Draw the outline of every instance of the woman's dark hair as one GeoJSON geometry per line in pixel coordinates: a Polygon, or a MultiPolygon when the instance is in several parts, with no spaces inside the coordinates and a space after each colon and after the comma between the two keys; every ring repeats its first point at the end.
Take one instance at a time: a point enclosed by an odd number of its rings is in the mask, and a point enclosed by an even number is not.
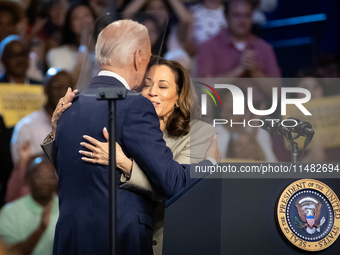
{"type": "Polygon", "coordinates": [[[80,4],[78,3],[70,6],[67,12],[65,19],[65,24],[63,28],[63,33],[62,38],[61,45],[66,45],[64,44],[71,45],[75,45],[77,48],[80,44],[80,40],[77,36],[72,30],[71,20],[72,14],[75,9],[80,6],[84,6],[88,8],[90,11],[92,15],[94,20],[96,20],[96,15],[92,8],[88,5],[84,4],[80,4]]]}
{"type": "MultiPolygon", "coordinates": [[[[177,86],[178,102],[179,107],[174,106],[174,110],[170,115],[167,122],[166,127],[166,131],[170,137],[180,137],[188,134],[190,130],[190,119],[200,119],[200,107],[198,101],[197,96],[191,83],[189,74],[181,64],[175,61],[166,60],[162,58],[157,56],[153,56],[150,61],[148,65],[146,71],[146,75],[152,66],[159,65],[165,65],[171,69],[175,77],[175,82],[177,86]]],[[[142,84],[141,89],[144,87],[144,80],[142,84]]]]}

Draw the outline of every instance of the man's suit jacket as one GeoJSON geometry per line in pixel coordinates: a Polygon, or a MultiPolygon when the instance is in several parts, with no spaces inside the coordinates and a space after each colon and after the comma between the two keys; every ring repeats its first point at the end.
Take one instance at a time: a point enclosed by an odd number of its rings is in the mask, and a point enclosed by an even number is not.
{"type": "MultiPolygon", "coordinates": [[[[54,255],[77,255],[108,254],[109,243],[108,230],[108,167],[87,163],[81,160],[81,155],[77,152],[82,149],[80,142],[85,141],[82,136],[86,134],[91,136],[98,140],[103,141],[102,129],[107,126],[107,101],[96,101],[95,95],[97,88],[111,86],[124,86],[116,78],[104,76],[98,76],[93,79],[88,90],[81,94],[73,101],[73,105],[59,119],[56,135],[55,149],[57,154],[56,163],[57,173],[59,177],[59,202],[60,214],[56,229],[54,248],[54,255]]],[[[162,138],[163,134],[160,130],[158,117],[151,102],[142,96],[131,96],[117,102],[116,141],[121,145],[124,152],[127,156],[133,158],[144,172],[150,182],[155,188],[170,198],[188,185],[190,181],[189,165],[181,165],[174,161],[172,153],[162,138]]],[[[152,221],[155,203],[146,196],[127,190],[118,188],[117,195],[118,238],[119,254],[125,255],[152,254],[152,221]]],[[[120,172],[116,170],[116,188],[120,183],[120,172]]]]}

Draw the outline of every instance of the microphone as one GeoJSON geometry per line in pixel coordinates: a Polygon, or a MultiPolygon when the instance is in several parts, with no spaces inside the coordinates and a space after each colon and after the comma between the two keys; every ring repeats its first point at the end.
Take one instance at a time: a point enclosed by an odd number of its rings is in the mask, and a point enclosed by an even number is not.
{"type": "Polygon", "coordinates": [[[296,133],[301,136],[308,137],[313,137],[315,133],[313,129],[311,124],[308,122],[300,121],[299,119],[293,118],[288,118],[294,120],[295,120],[297,124],[295,127],[292,127],[292,132],[296,133]]]}
{"type": "Polygon", "coordinates": [[[290,130],[282,125],[280,121],[280,119],[276,119],[270,116],[266,116],[261,118],[264,124],[261,128],[269,132],[275,132],[279,135],[281,135],[285,136],[290,130]]]}

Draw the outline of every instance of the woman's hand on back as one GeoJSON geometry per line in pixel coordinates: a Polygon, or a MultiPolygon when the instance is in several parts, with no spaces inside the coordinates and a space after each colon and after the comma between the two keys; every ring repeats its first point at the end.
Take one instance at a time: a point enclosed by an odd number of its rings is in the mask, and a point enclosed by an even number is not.
{"type": "MultiPolygon", "coordinates": [[[[109,165],[109,134],[106,128],[103,129],[103,134],[107,142],[101,142],[87,135],[82,136],[90,143],[82,142],[81,145],[89,151],[80,150],[79,153],[83,155],[82,160],[91,163],[96,164],[109,165]]],[[[126,156],[122,150],[121,146],[116,142],[116,166],[128,174],[131,170],[132,166],[132,161],[128,158],[126,156]]]]}

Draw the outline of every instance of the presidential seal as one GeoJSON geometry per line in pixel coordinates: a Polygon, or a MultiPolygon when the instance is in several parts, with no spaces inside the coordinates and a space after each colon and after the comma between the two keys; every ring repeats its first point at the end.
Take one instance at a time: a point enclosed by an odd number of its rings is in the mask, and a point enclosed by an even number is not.
{"type": "Polygon", "coordinates": [[[309,251],[319,251],[328,247],[334,243],[338,237],[340,232],[340,203],[336,194],[326,185],[319,181],[311,179],[303,179],[294,182],[287,187],[281,195],[278,202],[277,213],[277,217],[280,228],[287,239],[294,245],[301,249],[309,251]]]}

